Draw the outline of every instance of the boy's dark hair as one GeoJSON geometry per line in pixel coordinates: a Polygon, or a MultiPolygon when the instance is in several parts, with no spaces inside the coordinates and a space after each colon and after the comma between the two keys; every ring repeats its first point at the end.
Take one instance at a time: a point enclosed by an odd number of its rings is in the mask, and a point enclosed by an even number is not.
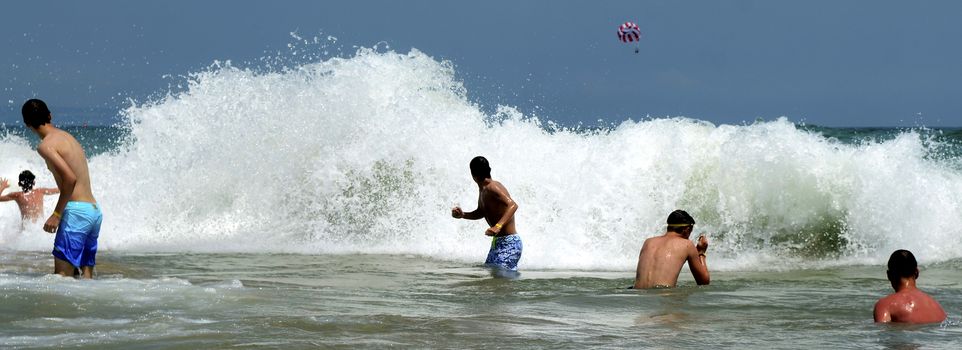
{"type": "Polygon", "coordinates": [[[31,128],[37,128],[42,125],[49,123],[51,119],[51,114],[47,106],[42,100],[36,99],[30,99],[25,102],[22,108],[22,115],[24,123],[31,128]]]}
{"type": "Polygon", "coordinates": [[[485,179],[491,178],[490,171],[491,169],[487,160],[487,159],[482,156],[477,156],[472,159],[470,163],[470,167],[472,176],[480,178],[485,179]]]}
{"type": "Polygon", "coordinates": [[[916,273],[917,271],[917,261],[913,254],[909,250],[900,249],[892,253],[888,262],[888,273],[890,277],[896,277],[900,278],[911,277],[917,277],[916,273]]]}
{"type": "Polygon", "coordinates": [[[675,210],[668,216],[667,221],[668,226],[667,231],[676,232],[680,232],[681,229],[694,225],[695,223],[694,219],[686,212],[683,210],[675,210]]]}
{"type": "Polygon", "coordinates": [[[18,184],[24,192],[29,191],[34,187],[35,181],[35,177],[33,173],[28,170],[25,170],[19,174],[19,179],[18,184]]]}

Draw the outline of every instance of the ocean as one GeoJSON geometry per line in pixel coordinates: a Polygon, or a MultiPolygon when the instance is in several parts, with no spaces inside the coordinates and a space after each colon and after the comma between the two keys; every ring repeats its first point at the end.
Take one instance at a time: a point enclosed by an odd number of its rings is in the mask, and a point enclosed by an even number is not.
{"type": "MultiPolygon", "coordinates": [[[[503,105],[489,111],[472,101],[451,64],[423,54],[361,50],[355,55],[263,71],[221,64],[191,75],[184,89],[121,110],[121,123],[109,126],[66,126],[86,147],[94,192],[104,212],[95,282],[52,277],[51,236],[30,223],[23,231],[16,205],[0,202],[0,348],[88,347],[101,349],[292,348],[470,348],[493,347],[560,348],[961,348],[962,339],[962,128],[832,128],[796,123],[785,118],[724,126],[686,117],[641,118],[608,125],[560,125],[503,105]],[[642,241],[663,232],[666,215],[674,209],[686,209],[697,221],[695,233],[709,236],[708,264],[713,284],[698,288],[684,269],[677,289],[629,291],[642,241]],[[450,218],[451,206],[473,209],[478,193],[466,165],[477,154],[490,159],[493,177],[504,184],[518,204],[517,225],[525,247],[517,279],[499,278],[481,266],[489,243],[483,223],[450,218]],[[895,249],[909,249],[921,260],[920,288],[936,297],[950,316],[942,325],[908,326],[874,325],[871,311],[876,299],[891,292],[883,265],[895,249]]],[[[25,168],[37,174],[38,186],[55,186],[34,148],[37,138],[16,124],[0,127],[0,177],[13,178],[25,168]]]]}

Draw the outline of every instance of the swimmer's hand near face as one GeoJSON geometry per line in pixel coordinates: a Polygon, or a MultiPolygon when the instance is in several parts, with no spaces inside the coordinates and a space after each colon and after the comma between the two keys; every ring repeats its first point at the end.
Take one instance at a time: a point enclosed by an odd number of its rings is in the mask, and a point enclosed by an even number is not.
{"type": "Polygon", "coordinates": [[[456,206],[457,207],[452,208],[452,217],[458,219],[463,218],[464,213],[463,212],[461,208],[456,206]]]}
{"type": "Polygon", "coordinates": [[[706,236],[704,235],[700,235],[696,247],[699,253],[699,254],[703,254],[707,252],[708,245],[708,241],[706,236]]]}
{"type": "Polygon", "coordinates": [[[9,184],[7,179],[5,178],[0,178],[0,192],[1,194],[3,190],[9,187],[9,184]]]}

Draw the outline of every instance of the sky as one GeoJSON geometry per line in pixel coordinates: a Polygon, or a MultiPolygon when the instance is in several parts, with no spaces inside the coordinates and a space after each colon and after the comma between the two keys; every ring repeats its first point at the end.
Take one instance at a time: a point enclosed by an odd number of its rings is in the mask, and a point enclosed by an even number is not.
{"type": "Polygon", "coordinates": [[[786,116],[792,122],[839,127],[962,127],[962,100],[959,95],[962,78],[962,27],[957,21],[962,9],[961,1],[678,1],[381,1],[166,1],[54,1],[4,2],[0,22],[0,123],[20,123],[19,108],[27,98],[45,99],[57,117],[70,123],[105,124],[115,120],[118,110],[169,92],[185,75],[205,69],[216,60],[229,60],[239,66],[287,50],[292,31],[303,38],[335,36],[343,52],[378,45],[403,53],[415,48],[434,58],[452,62],[471,100],[487,108],[500,104],[518,107],[523,113],[569,125],[681,116],[722,124],[740,124],[786,116]],[[638,23],[644,35],[638,46],[618,42],[615,29],[626,20],[638,23]]]}

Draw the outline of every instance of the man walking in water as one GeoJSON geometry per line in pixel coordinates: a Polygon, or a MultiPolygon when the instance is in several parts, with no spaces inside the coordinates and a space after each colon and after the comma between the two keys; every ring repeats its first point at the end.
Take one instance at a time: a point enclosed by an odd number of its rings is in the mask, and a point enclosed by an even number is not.
{"type": "Polygon", "coordinates": [[[43,225],[44,231],[56,234],[52,253],[54,257],[54,273],[64,276],[73,276],[76,269],[80,269],[83,277],[87,279],[92,278],[102,215],[91,190],[87,159],[83,149],[77,140],[70,134],[53,126],[51,113],[44,102],[38,99],[32,99],[25,102],[22,108],[22,115],[25,124],[40,137],[41,141],[36,148],[54,177],[60,192],[59,199],[52,214],[43,225]]]}
{"type": "Polygon", "coordinates": [[[644,243],[639,256],[633,288],[638,289],[675,287],[682,267],[687,262],[692,274],[698,285],[706,285],[710,283],[710,277],[706,263],[706,253],[708,246],[707,238],[703,235],[699,237],[697,247],[689,240],[695,221],[688,213],[682,210],[676,210],[669,215],[667,221],[667,229],[664,235],[647,239],[644,243]]]}
{"type": "MultiPolygon", "coordinates": [[[[21,214],[22,221],[27,221],[36,222],[43,214],[43,197],[46,195],[58,194],[59,190],[55,188],[34,188],[35,182],[35,175],[27,169],[19,174],[19,179],[18,184],[21,188],[23,192],[13,192],[0,196],[0,202],[9,201],[14,201],[18,204],[21,214]]],[[[0,177],[0,195],[9,186],[8,180],[0,177]]]]}
{"type": "Polygon", "coordinates": [[[890,257],[888,264],[887,276],[896,293],[881,298],[874,306],[874,321],[880,323],[896,322],[907,323],[936,323],[944,321],[947,316],[945,312],[937,301],[916,287],[916,281],[919,275],[916,258],[909,250],[896,250],[890,257]]]}
{"type": "Polygon", "coordinates": [[[522,244],[515,227],[514,215],[518,208],[506,189],[501,183],[492,179],[490,173],[490,167],[488,162],[483,156],[477,156],[471,160],[469,165],[473,179],[479,188],[478,208],[471,212],[463,212],[459,206],[452,209],[453,218],[475,220],[484,218],[490,227],[485,231],[485,235],[494,237],[485,264],[489,266],[515,271],[522,252],[522,244]]]}

